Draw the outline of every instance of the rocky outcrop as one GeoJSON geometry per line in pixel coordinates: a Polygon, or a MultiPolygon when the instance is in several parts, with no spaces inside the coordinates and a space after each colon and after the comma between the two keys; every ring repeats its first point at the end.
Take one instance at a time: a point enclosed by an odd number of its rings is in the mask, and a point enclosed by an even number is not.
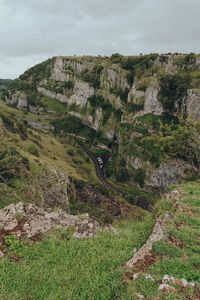
{"type": "Polygon", "coordinates": [[[20,202],[16,204],[11,204],[4,208],[0,210],[0,258],[4,257],[4,251],[6,250],[6,246],[4,238],[5,236],[13,234],[20,239],[26,236],[33,240],[37,240],[37,236],[42,233],[50,230],[53,228],[61,228],[65,230],[70,230],[70,231],[74,238],[78,238],[78,239],[94,237],[96,235],[97,231],[105,229],[108,230],[118,236],[118,233],[116,229],[109,225],[109,226],[102,227],[99,222],[95,220],[90,218],[89,214],[75,215],[71,215],[61,210],[57,210],[55,211],[49,208],[45,209],[36,207],[33,204],[20,202]]]}
{"type": "Polygon", "coordinates": [[[145,97],[145,92],[141,90],[137,90],[135,84],[133,84],[133,85],[130,91],[129,90],[128,98],[128,102],[130,102],[137,103],[137,101],[135,102],[135,99],[138,99],[142,97],[145,97]]]}
{"type": "Polygon", "coordinates": [[[105,134],[105,137],[110,140],[112,140],[114,136],[115,131],[114,130],[112,127],[111,129],[107,130],[105,134]]]}
{"type": "Polygon", "coordinates": [[[176,73],[177,71],[177,67],[175,63],[175,54],[174,56],[173,54],[169,56],[168,62],[166,66],[165,67],[165,72],[168,74],[172,74],[172,75],[176,73]]]}
{"type": "Polygon", "coordinates": [[[73,94],[69,99],[68,102],[70,104],[74,103],[78,105],[82,106],[86,105],[87,101],[87,100],[90,96],[94,95],[94,88],[92,87],[86,82],[79,81],[75,81],[75,84],[73,94]]]}
{"type": "Polygon", "coordinates": [[[100,107],[101,108],[97,108],[95,114],[95,119],[93,128],[96,130],[98,130],[100,125],[100,122],[102,118],[102,108],[100,107]]]}
{"type": "Polygon", "coordinates": [[[181,180],[189,178],[193,171],[192,166],[183,161],[176,159],[175,159],[162,163],[159,167],[154,169],[152,166],[148,167],[146,171],[146,177],[145,184],[152,186],[163,188],[165,188],[170,185],[179,183],[181,180]]]}
{"type": "Polygon", "coordinates": [[[40,87],[40,85],[37,89],[38,92],[45,96],[55,99],[59,100],[61,102],[65,103],[69,101],[69,98],[62,94],[53,92],[43,87],[40,87]]]}
{"type": "Polygon", "coordinates": [[[196,121],[200,119],[200,89],[195,89],[193,90],[188,90],[185,102],[183,107],[182,108],[182,113],[183,115],[185,111],[186,113],[187,118],[192,120],[196,121]]]}
{"type": "Polygon", "coordinates": [[[18,107],[16,108],[23,109],[27,108],[28,103],[27,102],[27,97],[25,93],[18,91],[6,98],[6,103],[9,105],[14,105],[18,107]]]}
{"type": "Polygon", "coordinates": [[[154,87],[148,87],[145,94],[144,112],[144,114],[151,113],[156,115],[160,115],[164,112],[162,104],[158,101],[157,97],[158,93],[158,89],[152,88],[154,87]]]}
{"type": "Polygon", "coordinates": [[[139,250],[139,251],[134,254],[134,255],[126,264],[127,267],[131,268],[140,260],[144,259],[147,254],[149,254],[152,249],[153,243],[160,240],[164,237],[164,231],[166,223],[166,222],[168,219],[172,219],[174,217],[168,212],[164,215],[166,216],[161,216],[157,218],[152,232],[147,241],[139,250]]]}
{"type": "Polygon", "coordinates": [[[63,94],[54,92],[49,90],[44,87],[40,86],[37,88],[38,92],[48,97],[56,99],[60,101],[61,102],[70,104],[74,103],[77,105],[82,106],[86,105],[87,101],[88,98],[94,94],[94,88],[90,86],[87,82],[77,81],[76,79],[74,87],[73,94],[69,97],[63,94]]]}
{"type": "Polygon", "coordinates": [[[109,67],[105,69],[101,76],[101,87],[103,88],[114,89],[116,88],[124,90],[127,88],[129,89],[130,87],[125,76],[124,77],[123,73],[113,68],[109,67]]]}

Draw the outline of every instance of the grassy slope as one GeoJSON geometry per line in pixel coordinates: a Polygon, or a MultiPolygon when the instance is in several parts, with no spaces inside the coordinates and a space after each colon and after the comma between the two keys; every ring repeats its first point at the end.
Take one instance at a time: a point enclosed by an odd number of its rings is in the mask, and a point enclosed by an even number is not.
{"type": "MultiPolygon", "coordinates": [[[[9,145],[14,147],[24,156],[29,159],[30,167],[29,177],[17,178],[12,182],[12,186],[0,185],[0,207],[3,207],[8,204],[13,202],[17,202],[21,200],[26,201],[30,201],[28,194],[30,182],[32,186],[36,186],[36,177],[41,172],[50,173],[50,169],[56,169],[66,177],[70,176],[74,178],[83,180],[92,184],[97,183],[98,179],[96,178],[94,166],[91,161],[86,160],[87,157],[81,149],[77,149],[72,138],[55,139],[54,137],[46,132],[37,131],[33,129],[28,129],[26,139],[22,139],[18,133],[7,130],[7,140],[9,140],[9,145]],[[29,150],[30,145],[37,148],[39,152],[39,157],[31,154],[29,150]],[[71,149],[73,152],[73,156],[69,154],[71,149]]],[[[34,115],[25,113],[16,109],[7,106],[0,100],[0,110],[3,115],[14,122],[15,130],[18,125],[14,121],[22,120],[37,121],[41,121],[39,117],[34,115]]],[[[33,199],[36,203],[37,203],[37,199],[33,199]]],[[[42,118],[42,123],[45,122],[42,118]]]]}
{"type": "Polygon", "coordinates": [[[152,216],[147,215],[141,220],[116,224],[120,234],[119,238],[108,232],[101,232],[97,238],[86,240],[74,240],[70,238],[70,233],[65,233],[58,231],[51,232],[45,235],[43,240],[35,245],[22,245],[21,249],[15,251],[21,258],[19,262],[15,263],[8,257],[3,259],[0,264],[1,299],[111,299],[132,299],[138,299],[133,297],[135,292],[145,295],[145,299],[149,299],[153,296],[157,299],[188,299],[187,295],[194,295],[195,291],[193,288],[185,288],[184,293],[176,286],[178,293],[170,293],[163,296],[158,290],[159,282],[165,274],[172,275],[177,278],[184,278],[190,281],[194,281],[197,287],[200,287],[199,268],[200,255],[199,250],[200,233],[199,228],[200,217],[199,213],[200,201],[200,187],[198,182],[181,185],[182,199],[179,210],[175,211],[174,204],[171,200],[160,203],[155,212],[163,213],[168,209],[176,215],[175,222],[169,222],[166,229],[165,238],[161,241],[154,244],[154,251],[157,258],[155,263],[151,265],[144,271],[154,277],[158,281],[152,282],[141,274],[137,280],[122,284],[124,271],[123,265],[132,255],[133,247],[139,248],[145,241],[152,230],[153,220],[152,216]],[[170,244],[168,238],[171,234],[181,243],[181,247],[170,244]]]}

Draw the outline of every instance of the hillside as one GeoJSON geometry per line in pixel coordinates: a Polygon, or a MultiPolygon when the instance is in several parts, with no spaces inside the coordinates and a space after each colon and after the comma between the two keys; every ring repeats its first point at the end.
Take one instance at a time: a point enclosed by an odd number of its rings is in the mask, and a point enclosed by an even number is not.
{"type": "Polygon", "coordinates": [[[198,299],[199,294],[199,196],[200,147],[200,55],[192,54],[154,54],[126,57],[117,53],[109,57],[54,57],[28,70],[17,79],[0,83],[0,256],[1,299],[123,299],[156,299],[198,299]],[[132,265],[126,263],[133,257],[133,262],[141,246],[151,250],[132,265]],[[159,240],[153,241],[150,234],[156,232],[156,224],[162,227],[159,240]],[[173,280],[163,279],[164,275],[173,276],[173,280]],[[144,246],[149,237],[151,247],[144,246]],[[177,191],[170,193],[174,184],[177,191]]]}
{"type": "Polygon", "coordinates": [[[193,54],[184,55],[178,54],[159,55],[155,54],[140,56],[124,57],[116,53],[110,57],[54,57],[28,70],[16,80],[11,83],[8,89],[4,94],[3,99],[8,104],[43,117],[53,126],[55,133],[72,134],[79,136],[95,149],[105,149],[114,154],[114,159],[106,170],[106,175],[113,181],[119,184],[131,194],[133,186],[153,194],[161,189],[186,179],[190,179],[199,173],[199,154],[194,150],[199,148],[199,125],[193,122],[199,120],[200,104],[200,56],[193,54]]]}

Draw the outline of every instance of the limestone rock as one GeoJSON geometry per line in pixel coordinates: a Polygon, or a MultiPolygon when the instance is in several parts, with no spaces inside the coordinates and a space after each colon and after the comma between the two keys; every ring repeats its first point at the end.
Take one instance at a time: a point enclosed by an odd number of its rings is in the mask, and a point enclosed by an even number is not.
{"type": "Polygon", "coordinates": [[[158,93],[158,89],[152,87],[148,87],[150,88],[147,88],[145,95],[144,114],[151,113],[156,115],[160,115],[164,112],[162,104],[158,101],[157,97],[158,93]]]}
{"type": "Polygon", "coordinates": [[[200,119],[200,90],[196,89],[197,90],[188,90],[187,94],[186,99],[183,103],[182,108],[182,113],[184,116],[184,112],[186,112],[187,118],[192,120],[196,121],[200,119]]]}
{"type": "Polygon", "coordinates": [[[78,105],[83,106],[87,103],[87,99],[91,96],[94,95],[94,88],[90,86],[87,82],[77,81],[75,81],[75,84],[73,94],[74,95],[70,96],[68,103],[69,101],[69,105],[70,104],[74,103],[78,105]]]}
{"type": "MultiPolygon", "coordinates": [[[[45,209],[43,208],[39,208],[29,203],[18,202],[16,205],[12,204],[0,210],[0,227],[9,233],[13,233],[19,238],[25,234],[30,238],[31,238],[40,233],[45,232],[53,228],[61,228],[66,230],[69,228],[74,228],[73,238],[90,238],[95,236],[98,230],[104,229],[98,222],[90,218],[88,214],[77,216],[68,214],[64,211],[60,210],[55,211],[49,208],[45,209]],[[23,221],[20,226],[20,228],[16,233],[16,226],[20,225],[21,220],[23,221]]],[[[110,226],[109,230],[117,234],[116,229],[110,226]]]]}
{"type": "Polygon", "coordinates": [[[175,278],[173,276],[169,275],[164,275],[163,278],[162,282],[165,283],[170,282],[175,283],[175,278]]]}
{"type": "Polygon", "coordinates": [[[28,103],[27,102],[26,94],[20,91],[18,91],[11,95],[10,93],[9,97],[6,98],[6,102],[7,104],[16,105],[18,109],[23,109],[27,108],[28,103]]]}
{"type": "Polygon", "coordinates": [[[175,159],[163,163],[157,168],[152,168],[151,166],[147,168],[146,173],[146,177],[147,175],[145,182],[147,185],[155,186],[163,188],[173,184],[177,184],[182,179],[180,178],[185,179],[186,173],[188,177],[190,172],[191,173],[192,173],[192,169],[190,165],[185,162],[181,160],[175,159]]]}
{"type": "Polygon", "coordinates": [[[167,284],[161,284],[160,286],[159,284],[158,290],[160,290],[164,292],[177,292],[177,290],[175,289],[176,288],[167,284]]]}

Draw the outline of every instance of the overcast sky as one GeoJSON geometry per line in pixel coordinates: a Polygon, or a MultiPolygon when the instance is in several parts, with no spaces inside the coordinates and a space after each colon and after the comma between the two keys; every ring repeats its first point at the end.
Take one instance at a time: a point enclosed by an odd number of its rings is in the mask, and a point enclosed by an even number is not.
{"type": "Polygon", "coordinates": [[[16,78],[28,68],[50,57],[58,55],[110,55],[117,52],[126,55],[130,55],[142,53],[193,52],[200,53],[200,0],[0,0],[0,78],[16,78]]]}

